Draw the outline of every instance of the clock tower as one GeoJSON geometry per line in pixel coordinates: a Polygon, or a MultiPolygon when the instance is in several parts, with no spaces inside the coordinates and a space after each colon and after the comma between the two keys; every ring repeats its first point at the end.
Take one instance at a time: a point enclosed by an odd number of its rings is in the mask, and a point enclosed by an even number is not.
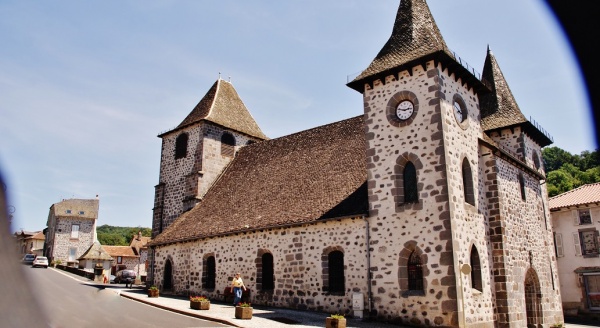
{"type": "MultiPolygon", "coordinates": [[[[371,235],[375,247],[372,252],[371,269],[379,287],[373,289],[375,299],[380,299],[381,311],[394,312],[398,301],[406,308],[417,307],[421,304],[439,304],[429,308],[429,318],[433,317],[437,325],[455,326],[463,316],[464,305],[460,303],[462,282],[461,265],[468,262],[473,248],[477,250],[482,266],[489,268],[487,247],[485,239],[487,229],[477,208],[474,185],[478,182],[478,140],[480,136],[479,96],[490,91],[485,84],[448,48],[424,0],[403,0],[399,7],[392,35],[369,66],[347,86],[363,94],[364,116],[366,127],[369,211],[371,235]],[[399,268],[397,275],[384,273],[397,264],[399,268]],[[387,299],[390,295],[398,295],[399,300],[387,299]],[[416,265],[421,277],[414,278],[416,265]],[[400,259],[398,263],[392,263],[391,259],[400,259]]],[[[491,293],[486,293],[480,300],[491,305],[491,293]]],[[[484,321],[493,322],[493,313],[486,313],[484,321]]]]}

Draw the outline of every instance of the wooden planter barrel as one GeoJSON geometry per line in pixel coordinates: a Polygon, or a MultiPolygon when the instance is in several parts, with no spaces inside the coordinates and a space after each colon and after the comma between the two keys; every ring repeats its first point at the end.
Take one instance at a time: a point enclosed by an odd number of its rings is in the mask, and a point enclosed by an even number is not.
{"type": "Polygon", "coordinates": [[[159,297],[159,290],[148,290],[148,297],[159,297]]]}

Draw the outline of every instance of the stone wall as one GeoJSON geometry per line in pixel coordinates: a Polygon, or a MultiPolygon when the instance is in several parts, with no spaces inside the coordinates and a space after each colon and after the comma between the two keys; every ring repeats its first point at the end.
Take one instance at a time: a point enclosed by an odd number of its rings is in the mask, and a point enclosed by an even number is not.
{"type": "Polygon", "coordinates": [[[164,285],[164,270],[167,259],[171,262],[173,278],[173,294],[201,294],[217,300],[225,288],[230,286],[233,275],[237,272],[241,273],[247,287],[251,289],[251,303],[333,313],[351,313],[353,292],[362,292],[366,299],[368,282],[367,257],[367,248],[365,236],[366,222],[360,218],[328,221],[297,227],[271,229],[158,247],[155,256],[157,270],[154,274],[154,283],[162,289],[164,285]],[[332,295],[323,290],[323,278],[327,271],[322,257],[332,248],[341,250],[344,254],[345,295],[332,295]],[[270,252],[273,256],[275,288],[272,292],[257,291],[257,262],[263,252],[270,252]],[[216,260],[216,285],[214,290],[202,289],[203,259],[206,254],[214,255],[216,260]]]}
{"type": "Polygon", "coordinates": [[[53,260],[61,259],[62,263],[67,263],[69,256],[69,249],[73,247],[77,248],[75,259],[83,255],[83,253],[94,243],[95,224],[95,220],[91,219],[84,219],[64,218],[58,217],[56,221],[54,236],[53,253],[53,260]],[[71,239],[71,232],[73,224],[80,224],[78,239],[71,239]]]}
{"type": "Polygon", "coordinates": [[[171,132],[162,136],[162,148],[159,183],[155,188],[155,199],[153,219],[153,237],[165,229],[180,215],[194,206],[204,195],[233,157],[221,155],[221,138],[224,132],[232,134],[235,139],[235,151],[247,144],[249,140],[254,140],[247,136],[206,122],[202,122],[176,131],[171,132]],[[175,159],[175,142],[177,137],[183,133],[188,133],[187,155],[183,158],[175,159]]]}

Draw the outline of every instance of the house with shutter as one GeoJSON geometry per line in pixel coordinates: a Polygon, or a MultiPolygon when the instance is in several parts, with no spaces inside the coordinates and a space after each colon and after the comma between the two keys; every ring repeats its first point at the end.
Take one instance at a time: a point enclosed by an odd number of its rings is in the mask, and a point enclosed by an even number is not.
{"type": "Polygon", "coordinates": [[[492,52],[488,47],[481,75],[447,46],[425,0],[401,0],[390,37],[366,69],[346,85],[362,95],[363,112],[354,117],[273,139],[266,138],[231,83],[218,79],[178,127],[160,134],[162,145],[159,181],[155,188],[148,285],[156,285],[165,294],[201,294],[218,300],[236,272],[241,273],[254,304],[343,314],[416,326],[447,327],[547,327],[563,320],[544,169],[540,160],[541,149],[553,142],[550,136],[523,115],[492,52]]]}
{"type": "Polygon", "coordinates": [[[562,297],[562,302],[565,313],[570,315],[583,314],[595,311],[600,311],[600,242],[599,238],[600,222],[600,183],[585,185],[551,198],[549,202],[555,241],[555,250],[557,258],[559,279],[562,297]]]}

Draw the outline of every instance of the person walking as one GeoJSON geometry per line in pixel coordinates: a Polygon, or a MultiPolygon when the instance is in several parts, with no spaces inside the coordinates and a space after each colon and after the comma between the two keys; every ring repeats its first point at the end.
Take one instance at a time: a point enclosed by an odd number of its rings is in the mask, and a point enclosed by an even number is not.
{"type": "Polygon", "coordinates": [[[244,292],[245,290],[246,292],[246,288],[242,279],[240,273],[236,273],[235,277],[233,278],[231,286],[233,291],[234,297],[233,305],[235,306],[236,305],[241,302],[242,296],[242,287],[244,292]]]}

